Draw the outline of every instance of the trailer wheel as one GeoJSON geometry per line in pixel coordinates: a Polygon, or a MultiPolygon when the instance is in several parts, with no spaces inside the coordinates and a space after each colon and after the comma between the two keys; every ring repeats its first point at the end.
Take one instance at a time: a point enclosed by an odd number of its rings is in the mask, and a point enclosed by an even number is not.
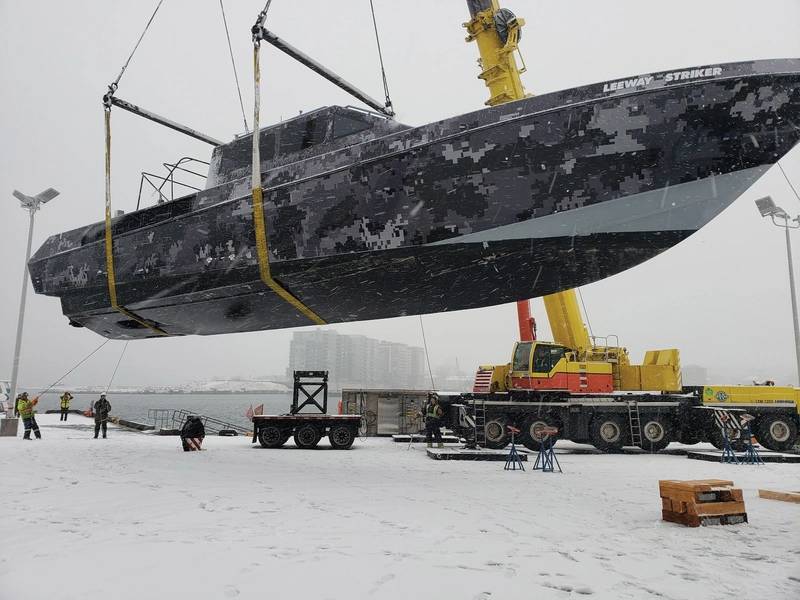
{"type": "MultiPolygon", "coordinates": [[[[521,443],[527,448],[534,451],[540,450],[542,442],[550,437],[549,435],[543,436],[536,431],[542,427],[556,426],[551,420],[547,420],[541,417],[533,416],[529,416],[525,421],[522,428],[522,432],[520,438],[521,443]]],[[[561,438],[558,434],[555,439],[561,438]]]]}
{"type": "Polygon", "coordinates": [[[259,443],[265,448],[277,448],[283,445],[287,439],[283,437],[283,433],[279,427],[275,425],[267,425],[259,429],[258,436],[259,443]]]}
{"type": "Polygon", "coordinates": [[[798,433],[797,426],[789,416],[779,415],[768,415],[761,418],[757,429],[757,438],[760,443],[767,448],[774,451],[782,451],[790,449],[796,443],[798,433]]]}
{"type": "Polygon", "coordinates": [[[508,445],[510,438],[507,428],[508,422],[507,418],[503,416],[496,416],[487,421],[484,426],[485,436],[485,446],[490,449],[503,449],[508,445]]]}
{"type": "Polygon", "coordinates": [[[598,449],[604,452],[617,452],[621,450],[624,444],[626,438],[625,431],[626,426],[622,418],[612,415],[598,415],[593,418],[590,427],[590,439],[592,444],[598,449]]]}
{"type": "Polygon", "coordinates": [[[641,430],[641,448],[649,452],[657,452],[666,448],[672,440],[672,428],[669,422],[663,417],[645,417],[641,430]]]}
{"type": "Polygon", "coordinates": [[[320,441],[321,435],[320,431],[313,425],[309,424],[304,424],[297,428],[294,433],[294,441],[297,447],[305,449],[314,448],[318,443],[320,441]]]}
{"type": "Polygon", "coordinates": [[[331,446],[335,449],[349,449],[353,444],[355,437],[355,433],[352,428],[346,425],[335,425],[330,428],[328,436],[331,446]]]}

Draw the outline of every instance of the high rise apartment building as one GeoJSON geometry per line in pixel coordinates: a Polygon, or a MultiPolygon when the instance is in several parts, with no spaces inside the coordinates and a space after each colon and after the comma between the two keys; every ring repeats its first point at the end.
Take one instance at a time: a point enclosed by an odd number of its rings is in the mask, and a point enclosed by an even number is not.
{"type": "Polygon", "coordinates": [[[359,335],[343,335],[331,330],[319,330],[295,332],[290,344],[290,354],[287,375],[290,380],[294,370],[329,370],[329,384],[331,389],[337,390],[345,388],[385,388],[424,389],[426,385],[425,357],[423,349],[402,344],[378,340],[359,335]]]}

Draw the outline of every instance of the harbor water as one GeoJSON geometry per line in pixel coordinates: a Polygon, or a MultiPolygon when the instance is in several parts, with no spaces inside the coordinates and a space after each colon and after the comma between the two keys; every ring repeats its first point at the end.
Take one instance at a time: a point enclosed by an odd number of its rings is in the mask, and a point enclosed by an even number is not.
{"type": "MultiPolygon", "coordinates": [[[[170,394],[119,394],[109,393],[107,397],[112,406],[112,416],[141,423],[150,423],[148,413],[149,409],[180,409],[215,418],[245,427],[250,424],[245,414],[249,407],[264,404],[264,414],[284,414],[290,411],[292,398],[290,393],[280,394],[251,394],[233,393],[211,394],[174,393],[170,394]]],[[[99,398],[99,394],[90,394],[76,393],[69,408],[84,411],[99,398]]],[[[37,409],[37,413],[43,413],[47,410],[58,409],[60,405],[58,393],[48,393],[41,397],[37,409]]],[[[341,396],[329,394],[328,413],[337,412],[337,404],[341,396]]]]}

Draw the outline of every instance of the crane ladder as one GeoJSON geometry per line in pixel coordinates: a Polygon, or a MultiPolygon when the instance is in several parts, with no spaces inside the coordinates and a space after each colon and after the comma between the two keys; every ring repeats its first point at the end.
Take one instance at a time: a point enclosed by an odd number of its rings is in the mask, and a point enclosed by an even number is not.
{"type": "Polygon", "coordinates": [[[642,446],[642,439],[640,417],[638,402],[634,401],[629,401],[627,404],[629,421],[630,437],[632,445],[640,447],[642,446]]]}

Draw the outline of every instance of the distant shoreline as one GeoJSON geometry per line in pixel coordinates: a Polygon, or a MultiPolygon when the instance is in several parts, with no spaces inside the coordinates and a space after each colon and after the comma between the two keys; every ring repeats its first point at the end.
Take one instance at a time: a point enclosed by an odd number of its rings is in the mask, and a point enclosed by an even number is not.
{"type": "MultiPolygon", "coordinates": [[[[268,391],[249,390],[237,391],[139,391],[133,390],[117,391],[111,390],[106,394],[111,395],[283,395],[292,394],[292,390],[289,389],[281,391],[272,390],[268,391]]],[[[101,391],[80,391],[61,389],[59,390],[49,390],[47,394],[59,394],[65,391],[69,391],[74,394],[88,395],[104,393],[101,391]]],[[[333,391],[329,390],[329,395],[333,395],[337,396],[341,395],[341,391],[333,391]]],[[[31,393],[38,393],[40,392],[27,388],[20,388],[31,393]]]]}

